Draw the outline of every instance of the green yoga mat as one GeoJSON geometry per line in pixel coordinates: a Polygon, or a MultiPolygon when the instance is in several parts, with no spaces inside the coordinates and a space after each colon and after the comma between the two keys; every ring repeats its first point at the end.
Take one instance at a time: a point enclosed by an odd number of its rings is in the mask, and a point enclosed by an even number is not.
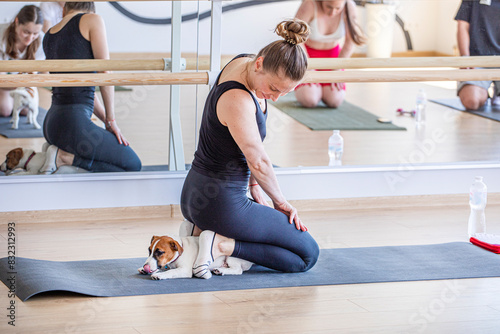
{"type": "Polygon", "coordinates": [[[304,108],[297,102],[293,93],[290,93],[282,97],[276,102],[269,102],[274,106],[281,111],[313,130],[403,130],[407,130],[403,127],[399,127],[391,123],[381,123],[377,121],[379,117],[363,109],[348,102],[344,101],[340,107],[336,108],[328,108],[321,101],[320,105],[314,108],[304,108]]]}

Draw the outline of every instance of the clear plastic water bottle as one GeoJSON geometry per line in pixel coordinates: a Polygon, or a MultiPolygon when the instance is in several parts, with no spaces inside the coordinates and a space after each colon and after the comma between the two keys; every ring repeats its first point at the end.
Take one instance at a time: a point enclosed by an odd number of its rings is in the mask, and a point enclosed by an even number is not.
{"type": "Polygon", "coordinates": [[[486,230],[485,213],[485,209],[487,202],[487,187],[483,181],[483,177],[479,176],[476,176],[473,183],[470,188],[470,193],[469,202],[471,210],[468,225],[468,234],[470,238],[479,234],[485,234],[486,230]]]}
{"type": "Polygon", "coordinates": [[[333,134],[329,137],[328,144],[328,152],[330,160],[329,161],[329,166],[343,165],[342,164],[341,160],[342,158],[344,142],[343,138],[340,134],[340,130],[333,130],[333,134]]]}
{"type": "Polygon", "coordinates": [[[419,89],[419,90],[416,97],[415,116],[415,120],[417,125],[421,125],[425,123],[426,117],[426,113],[427,97],[425,92],[423,89],[419,89]]]}

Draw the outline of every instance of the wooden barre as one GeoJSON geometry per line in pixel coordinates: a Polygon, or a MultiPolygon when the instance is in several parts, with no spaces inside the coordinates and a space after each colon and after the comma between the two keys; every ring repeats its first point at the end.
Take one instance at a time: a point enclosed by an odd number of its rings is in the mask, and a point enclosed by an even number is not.
{"type": "Polygon", "coordinates": [[[98,73],[88,74],[84,73],[72,74],[30,74],[0,75],[0,86],[5,87],[65,87],[88,86],[106,86],[129,85],[177,85],[204,84],[208,83],[208,72],[184,72],[182,73],[98,73]]]}
{"type": "Polygon", "coordinates": [[[35,72],[80,72],[103,71],[148,71],[163,70],[165,65],[163,59],[155,59],[151,60],[147,59],[127,60],[115,60],[93,59],[85,60],[18,60],[0,61],[0,72],[24,72],[28,73],[35,72]]]}
{"type": "MultiPolygon", "coordinates": [[[[135,1],[133,2],[139,1],[137,2],[146,1],[166,1],[164,0],[119,0],[122,1],[135,1]]],[[[115,1],[117,0],[92,0],[95,2],[108,2],[115,1]]],[[[11,2],[26,2],[26,0],[8,0],[11,2]]],[[[70,2],[84,2],[87,0],[70,0],[70,2]]],[[[53,2],[53,0],[39,0],[39,2],[53,2]]],[[[175,1],[194,1],[192,0],[172,0],[175,1]]],[[[207,1],[213,1],[211,0],[204,0],[207,1]]]]}
{"type": "MultiPolygon", "coordinates": [[[[396,58],[313,58],[308,60],[309,64],[309,69],[349,69],[372,68],[406,68],[429,67],[500,67],[500,56],[477,56],[475,57],[418,57],[396,58]]],[[[93,59],[91,60],[20,60],[0,61],[0,72],[71,72],[106,71],[160,71],[164,70],[165,64],[163,59],[111,60],[93,59]]],[[[197,58],[186,58],[186,70],[208,70],[210,61],[208,57],[200,57],[197,64],[197,58]]],[[[230,61],[233,57],[226,56],[221,59],[223,65],[230,61]]]]}
{"type": "MultiPolygon", "coordinates": [[[[175,85],[208,84],[209,77],[207,72],[196,72],[166,73],[107,73],[85,74],[32,74],[0,75],[1,87],[26,87],[30,86],[41,87],[99,86],[134,85],[175,85]]],[[[358,70],[342,71],[308,71],[303,83],[309,83],[360,82],[404,82],[437,81],[494,80],[500,80],[500,69],[484,69],[458,70],[449,70],[381,71],[358,70]]]]}
{"type": "MultiPolygon", "coordinates": [[[[136,59],[114,60],[95,59],[77,60],[18,60],[0,61],[0,72],[21,72],[25,73],[38,72],[87,72],[96,71],[100,72],[105,71],[163,71],[165,68],[165,63],[163,59],[136,59]]],[[[186,70],[209,70],[210,60],[208,57],[201,57],[197,63],[197,58],[186,58],[186,70]]],[[[233,57],[222,57],[222,64],[228,63],[233,57]]]]}
{"type": "MultiPolygon", "coordinates": [[[[100,72],[107,71],[161,71],[165,70],[165,62],[163,58],[161,59],[136,59],[112,60],[96,59],[74,60],[18,60],[0,61],[0,72],[21,72],[25,73],[40,72],[89,72],[96,71],[100,72]]],[[[209,70],[210,60],[208,57],[203,57],[197,62],[196,58],[186,58],[186,70],[209,70]]],[[[222,63],[226,64],[233,58],[231,57],[222,57],[222,63]]]]}
{"type": "Polygon", "coordinates": [[[307,72],[303,83],[324,83],[347,82],[411,82],[434,81],[453,81],[486,80],[491,81],[500,80],[500,69],[475,69],[465,70],[456,69],[452,70],[434,70],[396,71],[366,71],[362,70],[342,71],[312,71],[307,72]]]}
{"type": "Polygon", "coordinates": [[[500,56],[474,56],[472,57],[413,57],[379,58],[312,58],[308,59],[309,69],[350,69],[373,68],[417,68],[426,67],[454,67],[458,68],[475,67],[500,67],[500,56]]]}

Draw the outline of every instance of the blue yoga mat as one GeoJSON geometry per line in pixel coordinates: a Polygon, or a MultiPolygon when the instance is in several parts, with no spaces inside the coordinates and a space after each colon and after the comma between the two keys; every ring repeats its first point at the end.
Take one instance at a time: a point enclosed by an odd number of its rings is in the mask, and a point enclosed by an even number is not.
{"type": "Polygon", "coordinates": [[[480,109],[476,110],[469,110],[465,108],[458,97],[454,98],[440,99],[432,99],[428,101],[452,108],[461,111],[469,113],[497,121],[500,121],[500,106],[497,106],[489,104],[484,105],[480,109]]]}
{"type": "Polygon", "coordinates": [[[332,249],[322,249],[317,263],[310,271],[303,273],[281,273],[254,264],[251,270],[239,276],[214,276],[208,280],[194,278],[154,281],[148,276],[138,274],[137,270],[144,262],[146,258],[138,258],[86,261],[58,262],[18,258],[14,267],[10,268],[6,257],[0,260],[0,278],[8,288],[14,288],[17,295],[23,302],[35,295],[50,291],[68,291],[93,296],[123,296],[180,293],[227,290],[254,289],[305,286],[369,283],[490,277],[500,277],[500,256],[466,242],[456,242],[445,244],[332,249]]]}

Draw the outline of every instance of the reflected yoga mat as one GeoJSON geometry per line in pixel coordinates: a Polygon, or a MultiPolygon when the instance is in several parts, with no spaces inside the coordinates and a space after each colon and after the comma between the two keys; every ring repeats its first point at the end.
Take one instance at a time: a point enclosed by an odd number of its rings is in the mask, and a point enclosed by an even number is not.
{"type": "Polygon", "coordinates": [[[449,107],[457,110],[469,113],[497,121],[500,121],[500,106],[496,105],[487,104],[477,110],[467,110],[463,105],[458,97],[454,98],[438,99],[434,99],[428,100],[434,103],[449,107]]]}
{"type": "Polygon", "coordinates": [[[290,93],[280,98],[275,102],[268,102],[278,109],[296,120],[312,130],[403,130],[407,130],[403,127],[399,127],[391,123],[381,123],[377,121],[379,117],[359,107],[345,101],[337,108],[329,108],[321,102],[316,108],[304,108],[297,102],[294,93],[290,93]]]}
{"type": "MultiPolygon", "coordinates": [[[[0,134],[8,138],[30,138],[43,137],[42,128],[38,129],[34,128],[32,124],[27,124],[27,116],[20,116],[18,129],[11,129],[12,123],[10,123],[11,117],[0,117],[0,134]]],[[[43,127],[43,124],[47,111],[46,109],[39,107],[39,112],[37,120],[41,127],[43,127]]]]}
{"type": "Polygon", "coordinates": [[[152,280],[149,275],[140,275],[136,269],[143,265],[145,258],[65,262],[44,261],[17,257],[14,268],[9,266],[7,258],[0,259],[0,278],[8,288],[14,289],[17,296],[24,301],[33,296],[47,291],[68,291],[93,296],[122,296],[252,289],[367,283],[491,277],[500,277],[500,256],[466,242],[453,242],[444,244],[331,249],[322,249],[317,263],[310,271],[303,273],[282,273],[255,265],[248,271],[239,276],[214,276],[208,280],[194,278],[157,281],[152,280]]]}

